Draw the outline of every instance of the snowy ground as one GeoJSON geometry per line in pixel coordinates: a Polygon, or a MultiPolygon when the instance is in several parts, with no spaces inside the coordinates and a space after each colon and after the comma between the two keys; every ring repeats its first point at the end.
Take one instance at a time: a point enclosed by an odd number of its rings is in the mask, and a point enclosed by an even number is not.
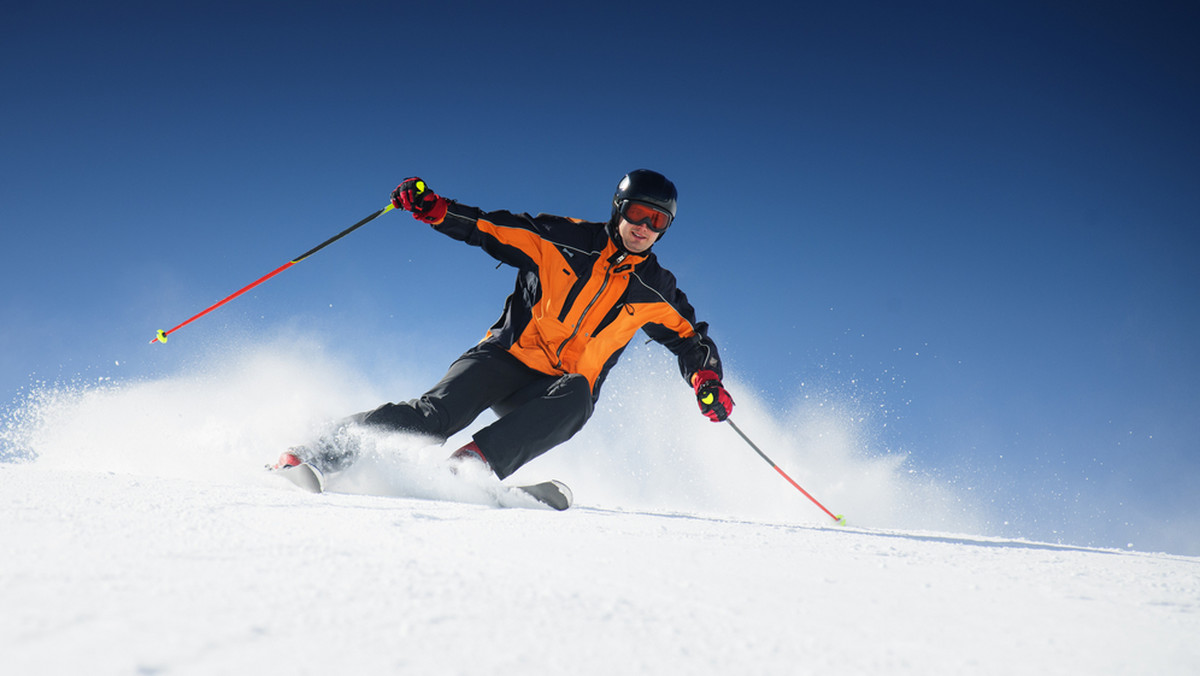
{"type": "Polygon", "coordinates": [[[1200,559],[928,533],[791,525],[578,507],[565,513],[421,499],[342,494],[309,495],[272,476],[234,483],[43,468],[33,464],[0,464],[0,536],[7,550],[0,562],[0,645],[8,674],[410,673],[465,674],[761,673],[816,674],[1196,674],[1200,666],[1200,559]]]}
{"type": "Polygon", "coordinates": [[[737,420],[788,472],[851,525],[838,527],[748,450],[729,428],[705,422],[694,409],[670,361],[631,354],[629,367],[607,385],[605,404],[582,434],[514,475],[517,482],[561,477],[574,489],[578,505],[569,512],[492,506],[478,477],[450,477],[442,464],[446,448],[412,448],[383,437],[353,469],[331,481],[331,494],[310,495],[260,469],[288,445],[305,440],[314,421],[353,412],[432,382],[428,373],[381,386],[304,342],[218,357],[158,380],[42,387],[5,415],[0,435],[0,650],[5,674],[411,673],[416,674],[645,673],[730,674],[1200,674],[1200,558],[982,536],[1002,520],[952,486],[924,476],[862,432],[861,416],[830,399],[777,415],[740,387],[737,420]]]}

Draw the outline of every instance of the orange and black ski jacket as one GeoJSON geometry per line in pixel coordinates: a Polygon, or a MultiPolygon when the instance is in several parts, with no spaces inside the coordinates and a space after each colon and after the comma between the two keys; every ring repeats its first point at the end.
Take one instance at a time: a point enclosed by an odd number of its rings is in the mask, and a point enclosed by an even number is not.
{"type": "Polygon", "coordinates": [[[515,290],[508,298],[502,315],[484,339],[499,344],[527,366],[548,374],[580,374],[588,379],[594,400],[605,378],[639,328],[677,355],[682,376],[689,381],[699,369],[722,373],[717,347],[707,335],[707,324],[698,321],[684,293],[677,288],[674,275],[659,265],[654,253],[632,254],[617,244],[609,225],[542,214],[535,216],[500,211],[484,212],[476,208],[450,202],[446,217],[432,227],[446,235],[479,247],[500,261],[518,268],[515,290]]]}

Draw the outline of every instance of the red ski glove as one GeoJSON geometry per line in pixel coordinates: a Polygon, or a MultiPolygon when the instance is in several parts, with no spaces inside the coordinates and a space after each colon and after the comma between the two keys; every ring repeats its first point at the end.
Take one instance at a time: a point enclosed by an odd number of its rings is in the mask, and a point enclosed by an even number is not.
{"type": "Polygon", "coordinates": [[[694,387],[701,412],[714,422],[724,421],[732,411],[734,403],[732,399],[721,383],[720,376],[711,370],[700,370],[693,378],[694,387]]]}
{"type": "Polygon", "coordinates": [[[439,196],[430,189],[422,179],[413,177],[402,182],[392,193],[392,204],[397,208],[412,212],[414,218],[430,224],[438,224],[443,220],[447,212],[448,202],[445,198],[439,196]]]}

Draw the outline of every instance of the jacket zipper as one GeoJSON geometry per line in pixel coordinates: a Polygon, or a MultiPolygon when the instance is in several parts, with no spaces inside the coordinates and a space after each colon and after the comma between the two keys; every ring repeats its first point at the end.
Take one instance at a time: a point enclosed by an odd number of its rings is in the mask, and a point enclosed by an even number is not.
{"type": "Polygon", "coordinates": [[[553,368],[562,369],[562,354],[568,344],[575,338],[579,331],[585,318],[605,290],[611,278],[614,267],[620,264],[625,259],[626,254],[622,253],[609,262],[609,264],[606,268],[605,276],[601,286],[582,312],[579,318],[575,324],[571,333],[559,346],[555,354],[557,362],[553,368]]]}

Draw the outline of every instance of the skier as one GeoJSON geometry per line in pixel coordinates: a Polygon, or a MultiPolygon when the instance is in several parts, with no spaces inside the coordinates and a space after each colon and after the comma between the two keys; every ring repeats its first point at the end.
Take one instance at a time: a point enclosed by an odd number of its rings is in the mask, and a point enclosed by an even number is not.
{"type": "MultiPolygon", "coordinates": [[[[657,172],[641,169],[626,174],[616,189],[607,224],[541,214],[533,216],[502,211],[484,212],[437,195],[419,178],[405,179],[392,194],[392,203],[442,233],[482,249],[495,258],[518,269],[514,292],[507,298],[502,316],[481,341],[452,363],[443,379],[420,398],[401,403],[388,403],[350,418],[340,431],[362,426],[420,435],[441,443],[470,424],[487,408],[495,410],[498,420],[474,433],[472,440],[450,456],[456,462],[483,462],[500,479],[576,434],[591,416],[605,377],[639,328],[677,355],[682,375],[694,390],[701,412],[716,423],[726,419],[734,405],[722,382],[722,369],[717,348],[670,272],[661,266],[651,249],[674,221],[678,194],[673,183],[657,172]]],[[[344,469],[356,456],[352,435],[333,433],[308,446],[291,449],[280,457],[276,469],[307,463],[322,473],[344,469]]]]}

